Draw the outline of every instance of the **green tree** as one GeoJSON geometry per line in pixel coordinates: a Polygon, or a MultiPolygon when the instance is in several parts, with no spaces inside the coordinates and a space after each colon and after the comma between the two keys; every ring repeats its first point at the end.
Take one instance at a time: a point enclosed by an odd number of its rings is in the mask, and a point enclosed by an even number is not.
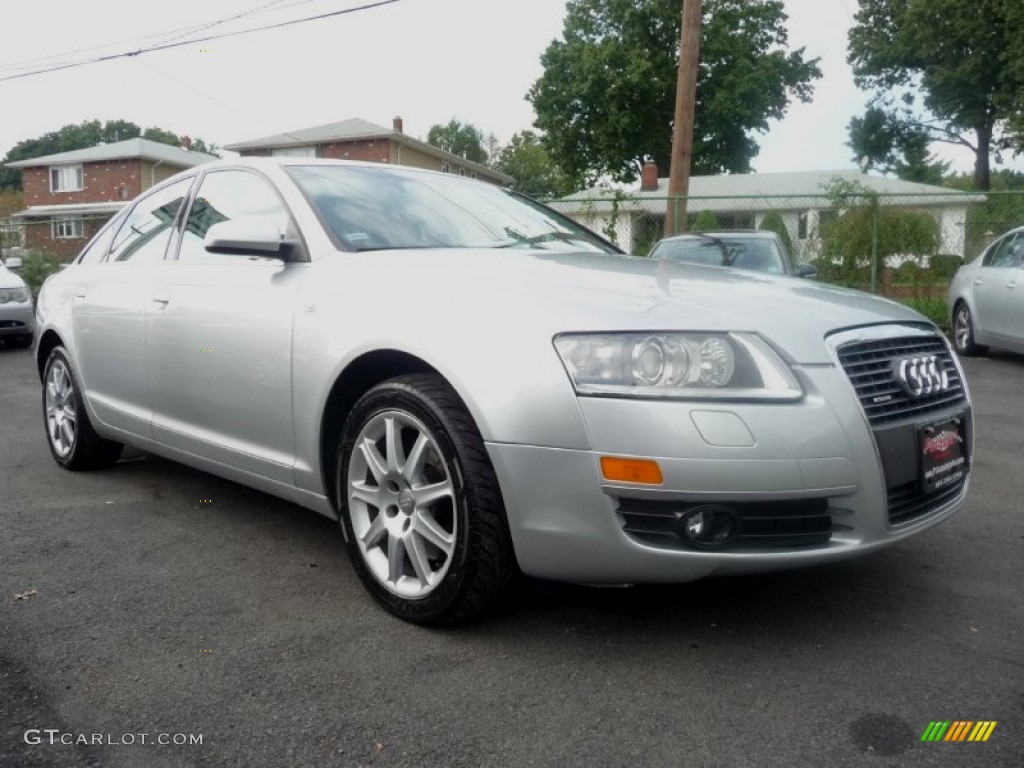
{"type": "MultiPolygon", "coordinates": [[[[569,0],[562,39],[553,41],[541,58],[544,72],[527,95],[537,114],[536,126],[543,131],[550,154],[578,187],[605,175],[623,183],[634,180],[645,156],[651,157],[663,171],[669,170],[678,62],[681,18],[679,0],[569,0]]],[[[746,172],[759,147],[750,133],[767,130],[769,119],[782,117],[792,99],[810,100],[813,80],[821,75],[816,60],[805,60],[804,50],[789,51],[782,0],[704,0],[693,161],[693,173],[746,172]]]]}
{"type": "MultiPolygon", "coordinates": [[[[59,130],[47,133],[40,137],[24,140],[15,145],[0,162],[5,163],[96,146],[102,143],[110,143],[141,137],[175,146],[179,146],[180,140],[176,134],[154,127],[143,130],[134,123],[122,120],[110,120],[103,122],[95,120],[62,126],[59,130]]],[[[21,176],[19,170],[0,165],[0,190],[21,191],[21,176]]],[[[215,154],[216,147],[199,140],[193,140],[193,150],[215,154]]]]}
{"type": "Polygon", "coordinates": [[[924,135],[927,141],[942,141],[966,147],[975,153],[974,186],[985,191],[990,187],[991,161],[1003,151],[1024,149],[1018,132],[1024,86],[1024,69],[1017,54],[1020,25],[1024,20],[1019,0],[862,0],[849,36],[849,58],[858,86],[876,92],[871,106],[883,113],[892,143],[865,154],[873,161],[883,161],[899,150],[900,136],[924,135]]]}
{"type": "MultiPolygon", "coordinates": [[[[990,189],[983,203],[968,206],[965,236],[965,255],[968,260],[979,254],[994,238],[1024,223],[1024,173],[1003,169],[992,173],[990,189]]],[[[953,189],[968,191],[973,188],[973,176],[966,174],[954,174],[946,179],[945,184],[953,189]]]]}
{"type": "Polygon", "coordinates": [[[481,130],[470,124],[461,122],[453,117],[447,124],[435,124],[428,130],[427,143],[473,162],[481,164],[486,164],[488,160],[488,155],[485,145],[489,140],[481,130]]]}
{"type": "Polygon", "coordinates": [[[865,170],[874,167],[885,173],[893,173],[903,180],[938,185],[944,181],[951,164],[937,159],[930,151],[932,139],[927,130],[904,121],[883,109],[873,106],[868,108],[863,117],[853,117],[848,126],[850,140],[848,144],[854,151],[854,160],[860,164],[866,160],[865,170]]]}
{"type": "Polygon", "coordinates": [[[562,171],[554,162],[539,138],[534,132],[527,130],[513,135],[509,143],[498,152],[495,169],[511,176],[515,179],[512,188],[527,195],[538,198],[553,198],[562,196],[571,192],[572,188],[562,171]]]}

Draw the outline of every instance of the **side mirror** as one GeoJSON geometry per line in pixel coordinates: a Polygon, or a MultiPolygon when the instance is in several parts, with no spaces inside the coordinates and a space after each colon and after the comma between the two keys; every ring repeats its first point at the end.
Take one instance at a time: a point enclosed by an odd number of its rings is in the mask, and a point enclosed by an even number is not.
{"type": "Polygon", "coordinates": [[[7,268],[13,270],[19,269],[22,267],[23,263],[21,258],[12,256],[7,259],[4,264],[7,268]]]}
{"type": "Polygon", "coordinates": [[[799,278],[813,278],[817,276],[818,272],[817,268],[810,264],[805,263],[801,263],[797,265],[794,275],[799,278]]]}
{"type": "Polygon", "coordinates": [[[204,244],[207,251],[226,254],[275,255],[281,256],[287,244],[279,227],[274,222],[263,219],[237,219],[219,222],[211,226],[205,235],[204,244]]]}

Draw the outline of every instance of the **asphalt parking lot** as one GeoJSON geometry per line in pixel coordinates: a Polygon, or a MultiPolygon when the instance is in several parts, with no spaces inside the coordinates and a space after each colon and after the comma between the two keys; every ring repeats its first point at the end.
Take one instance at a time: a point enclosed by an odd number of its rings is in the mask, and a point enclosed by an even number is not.
{"type": "Polygon", "coordinates": [[[1024,356],[999,355],[965,362],[976,408],[976,457],[969,507],[953,520],[878,556],[828,568],[668,587],[525,594],[502,614],[471,626],[441,631],[416,628],[385,615],[365,594],[345,558],[339,531],[326,519],[251,490],[159,459],[140,456],[98,473],[67,473],[53,463],[42,436],[38,384],[28,352],[0,347],[0,767],[47,766],[319,766],[346,765],[456,766],[1024,766],[1024,417],[1024,356]],[[986,743],[921,743],[922,731],[934,720],[993,720],[999,723],[986,743]],[[60,744],[98,734],[103,744],[60,744]]]}

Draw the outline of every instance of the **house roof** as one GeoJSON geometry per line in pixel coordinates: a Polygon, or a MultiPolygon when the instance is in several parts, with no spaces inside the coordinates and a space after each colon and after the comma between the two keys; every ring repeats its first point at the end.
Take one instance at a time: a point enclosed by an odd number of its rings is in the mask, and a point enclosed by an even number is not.
{"type": "Polygon", "coordinates": [[[65,216],[80,216],[114,214],[130,203],[126,201],[114,201],[111,202],[32,206],[20,212],[13,214],[11,218],[47,218],[65,216]]]}
{"type": "MultiPolygon", "coordinates": [[[[812,198],[819,198],[824,204],[828,186],[836,179],[858,183],[882,196],[898,196],[904,198],[900,203],[936,206],[947,205],[962,205],[986,200],[984,193],[960,192],[941,187],[864,174],[856,170],[708,175],[690,177],[689,210],[735,210],[755,208],[759,210],[791,210],[795,207],[807,208],[824,207],[829,205],[814,206],[812,198]],[[811,198],[796,206],[794,198],[811,198]],[[748,198],[749,203],[737,199],[748,198]],[[757,201],[756,207],[748,204],[757,201]]],[[[564,212],[580,210],[583,206],[598,213],[616,204],[623,210],[663,213],[668,193],[668,178],[660,178],[657,190],[641,190],[639,186],[619,191],[598,187],[575,193],[552,203],[553,207],[564,212]]]]}
{"type": "Polygon", "coordinates": [[[151,160],[177,166],[183,168],[190,168],[219,158],[203,153],[188,151],[163,143],[140,138],[135,138],[118,142],[97,145],[92,147],[7,163],[7,167],[20,168],[62,164],[97,162],[137,158],[151,160]]]}
{"type": "Polygon", "coordinates": [[[347,120],[306,128],[225,145],[225,149],[236,151],[256,149],[298,146],[362,139],[381,138],[400,135],[391,129],[359,118],[352,118],[347,120]]]}
{"type": "Polygon", "coordinates": [[[305,128],[225,145],[224,149],[241,152],[247,150],[280,148],[316,145],[337,142],[378,139],[386,139],[404,146],[410,146],[442,160],[457,162],[468,169],[508,184],[514,181],[512,177],[394,130],[360,118],[352,118],[343,121],[305,128]]]}

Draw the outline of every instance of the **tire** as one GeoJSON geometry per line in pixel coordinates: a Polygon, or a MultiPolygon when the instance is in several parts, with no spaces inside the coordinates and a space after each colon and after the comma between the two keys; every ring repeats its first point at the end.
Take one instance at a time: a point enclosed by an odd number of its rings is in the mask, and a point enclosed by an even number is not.
{"type": "Polygon", "coordinates": [[[975,343],[973,319],[969,308],[965,301],[959,301],[955,306],[953,316],[953,338],[954,346],[958,354],[967,357],[985,354],[988,348],[975,343]]]}
{"type": "Polygon", "coordinates": [[[18,348],[23,349],[31,346],[33,339],[33,335],[29,334],[27,335],[17,335],[7,336],[5,339],[7,345],[12,348],[18,348]]]}
{"type": "Polygon", "coordinates": [[[110,466],[119,458],[123,449],[122,444],[104,439],[94,431],[83,403],[81,391],[64,348],[59,346],[51,351],[44,370],[42,399],[44,427],[48,445],[55,460],[62,468],[73,471],[98,469],[110,466]]]}
{"type": "Polygon", "coordinates": [[[506,592],[517,570],[500,489],[480,434],[457,394],[440,376],[414,373],[385,381],[362,395],[347,418],[341,436],[335,475],[340,520],[352,566],[367,589],[383,607],[403,620],[422,625],[445,625],[468,621],[496,605],[506,592]]]}

